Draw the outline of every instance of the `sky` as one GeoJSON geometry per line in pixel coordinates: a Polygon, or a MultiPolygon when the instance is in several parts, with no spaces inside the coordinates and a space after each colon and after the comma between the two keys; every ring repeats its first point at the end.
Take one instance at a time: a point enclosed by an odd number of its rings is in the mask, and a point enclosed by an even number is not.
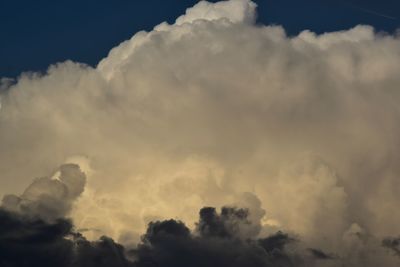
{"type": "Polygon", "coordinates": [[[235,267],[343,267],[398,267],[400,263],[400,165],[400,90],[400,37],[397,30],[396,6],[384,1],[374,5],[363,2],[336,1],[320,3],[304,1],[302,5],[245,0],[192,3],[179,1],[180,5],[167,5],[168,1],[147,2],[139,8],[137,2],[119,2],[111,8],[105,3],[92,14],[94,3],[77,9],[77,1],[64,4],[44,1],[34,4],[13,1],[4,19],[15,26],[7,28],[10,33],[1,50],[16,65],[0,82],[0,266],[23,267],[51,266],[70,267],[228,266],[235,267]],[[28,24],[34,31],[11,28],[28,24]],[[135,9],[137,16],[123,15],[129,11],[128,6],[135,9]],[[14,8],[20,11],[17,16],[9,15],[14,8]],[[19,16],[23,24],[12,23],[19,16]]]}
{"type": "MultiPolygon", "coordinates": [[[[197,0],[172,0],[164,1],[154,0],[144,1],[122,0],[111,1],[107,0],[87,0],[83,1],[73,0],[68,1],[64,0],[55,2],[49,0],[31,1],[15,0],[17,1],[5,0],[0,2],[0,9],[3,13],[0,17],[0,31],[4,37],[0,44],[0,77],[15,77],[24,71],[45,71],[49,65],[69,59],[95,66],[101,59],[107,55],[110,49],[140,30],[151,30],[154,26],[163,21],[173,22],[175,18],[197,2],[197,0]]],[[[348,29],[359,24],[366,24],[374,26],[377,31],[395,32],[399,25],[400,9],[400,2],[392,0],[373,1],[351,0],[304,0],[300,1],[288,0],[258,0],[258,23],[283,25],[288,33],[294,35],[305,29],[320,33],[348,29]]]]}

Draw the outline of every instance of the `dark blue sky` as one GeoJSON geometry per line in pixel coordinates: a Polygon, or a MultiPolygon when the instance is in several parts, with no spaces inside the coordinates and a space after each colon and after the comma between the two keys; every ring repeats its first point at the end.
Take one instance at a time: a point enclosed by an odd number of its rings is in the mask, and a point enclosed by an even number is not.
{"type": "MultiPolygon", "coordinates": [[[[176,17],[184,13],[185,9],[195,4],[198,0],[45,0],[0,0],[0,77],[15,77],[23,71],[44,71],[50,64],[68,59],[94,65],[105,56],[112,47],[129,38],[136,32],[140,30],[150,30],[156,25],[163,21],[173,22],[176,17]]],[[[400,22],[400,0],[377,0],[373,1],[363,0],[258,0],[258,23],[267,24],[279,24],[284,26],[289,35],[293,35],[304,29],[309,29],[318,33],[346,29],[359,24],[366,24],[373,25],[378,31],[395,32],[400,22]]]]}

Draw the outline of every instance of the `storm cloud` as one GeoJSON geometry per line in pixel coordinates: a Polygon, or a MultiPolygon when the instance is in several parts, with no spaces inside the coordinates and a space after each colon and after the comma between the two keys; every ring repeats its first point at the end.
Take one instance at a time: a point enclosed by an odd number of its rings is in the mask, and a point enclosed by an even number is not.
{"type": "Polygon", "coordinates": [[[70,267],[113,266],[130,266],[124,255],[124,250],[122,246],[117,244],[110,238],[104,237],[97,241],[88,241],[78,233],[74,232],[71,222],[67,219],[61,218],[49,223],[37,218],[27,217],[23,215],[6,211],[0,207],[0,265],[6,267],[41,266],[39,267],[51,266],[70,267]]]}
{"type": "Polygon", "coordinates": [[[175,220],[159,221],[150,223],[146,233],[142,238],[143,243],[138,245],[138,247],[130,252],[135,260],[135,266],[234,266],[290,266],[303,264],[295,257],[287,254],[284,248],[291,240],[288,236],[281,233],[262,239],[258,240],[251,239],[243,240],[233,232],[231,232],[232,220],[239,222],[246,223],[246,214],[243,209],[238,209],[225,207],[221,210],[221,214],[216,213],[215,209],[206,207],[200,210],[200,216],[198,224],[197,234],[191,234],[189,229],[181,222],[175,220]],[[226,218],[228,212],[230,214],[228,219],[226,218]]]}
{"type": "MultiPolygon", "coordinates": [[[[250,253],[257,264],[261,254],[274,263],[275,257],[268,254],[261,240],[281,231],[290,241],[287,247],[297,250],[305,262],[311,259],[316,266],[399,266],[397,239],[386,239],[398,236],[400,231],[398,204],[400,200],[400,120],[400,40],[398,36],[375,32],[371,26],[360,25],[346,31],[317,34],[306,30],[295,36],[288,36],[281,26],[256,24],[256,4],[248,0],[231,0],[217,3],[200,2],[171,24],[162,23],[149,32],[139,32],[113,49],[96,67],[69,61],[50,66],[46,73],[23,73],[16,81],[2,80],[0,94],[0,194],[4,195],[1,211],[24,220],[39,220],[47,227],[70,218],[77,229],[87,229],[78,235],[87,243],[110,244],[100,236],[108,236],[126,248],[134,250],[141,266],[148,266],[147,255],[159,260],[157,252],[173,248],[162,243],[163,238],[182,241],[176,249],[199,248],[197,256],[206,255],[210,243],[222,254],[226,246],[246,259],[250,253]],[[24,191],[31,177],[45,176],[36,180],[24,191]],[[218,241],[209,243],[216,236],[218,241]]],[[[56,246],[71,246],[70,235],[56,230],[56,246]]]]}

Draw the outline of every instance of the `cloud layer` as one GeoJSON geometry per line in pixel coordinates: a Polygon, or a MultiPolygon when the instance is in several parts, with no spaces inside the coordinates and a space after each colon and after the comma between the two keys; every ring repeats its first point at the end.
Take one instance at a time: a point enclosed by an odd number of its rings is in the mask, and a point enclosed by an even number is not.
{"type": "Polygon", "coordinates": [[[173,24],[162,23],[149,32],[140,32],[113,49],[95,68],[69,61],[51,66],[45,74],[25,73],[14,83],[5,80],[1,83],[0,136],[0,194],[16,193],[3,199],[3,205],[10,212],[29,211],[48,223],[68,215],[90,241],[106,235],[129,247],[135,247],[150,221],[163,221],[172,217],[185,222],[188,229],[195,229],[198,221],[198,210],[206,206],[221,207],[227,204],[249,210],[248,219],[251,224],[240,224],[235,231],[254,240],[270,235],[279,230],[299,238],[304,249],[316,257],[341,259],[326,261],[322,264],[337,264],[344,261],[355,266],[398,266],[398,242],[400,213],[396,212],[400,198],[399,160],[400,110],[400,49],[398,37],[375,32],[370,26],[358,26],[350,30],[317,35],[306,30],[297,36],[287,36],[281,26],[255,25],[256,5],[249,0],[233,0],[214,4],[202,1],[190,9],[173,24]],[[20,194],[33,177],[53,172],[60,163],[68,163],[60,171],[60,179],[44,178],[36,180],[24,193],[20,194]],[[73,164],[79,164],[87,175],[86,179],[73,164]],[[40,202],[48,197],[56,201],[40,202]],[[41,194],[45,187],[47,195],[41,194]]]}

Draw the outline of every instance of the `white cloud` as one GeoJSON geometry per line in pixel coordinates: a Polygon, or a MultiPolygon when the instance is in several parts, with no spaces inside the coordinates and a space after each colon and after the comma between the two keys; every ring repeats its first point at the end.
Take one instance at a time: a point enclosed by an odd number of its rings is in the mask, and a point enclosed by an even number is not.
{"type": "Polygon", "coordinates": [[[203,2],[192,8],[173,25],[161,24],[150,32],[140,32],[117,47],[94,68],[71,62],[60,63],[51,67],[46,75],[24,75],[2,95],[2,108],[0,112],[0,151],[1,193],[20,190],[29,182],[23,178],[39,175],[73,155],[88,155],[92,169],[87,190],[72,213],[79,227],[98,229],[117,238],[124,237],[134,229],[139,235],[149,219],[175,216],[189,222],[196,221],[198,209],[205,205],[220,205],[238,202],[243,191],[257,194],[266,212],[266,220],[300,235],[311,244],[328,243],[330,251],[340,250],[343,236],[352,224],[358,224],[365,232],[381,237],[398,233],[400,216],[395,210],[400,200],[399,178],[400,90],[400,41],[397,37],[376,35],[370,26],[358,26],[350,30],[319,35],[306,31],[290,39],[280,26],[257,26],[252,23],[255,17],[255,4],[247,1],[234,0],[215,4],[203,2]]]}

